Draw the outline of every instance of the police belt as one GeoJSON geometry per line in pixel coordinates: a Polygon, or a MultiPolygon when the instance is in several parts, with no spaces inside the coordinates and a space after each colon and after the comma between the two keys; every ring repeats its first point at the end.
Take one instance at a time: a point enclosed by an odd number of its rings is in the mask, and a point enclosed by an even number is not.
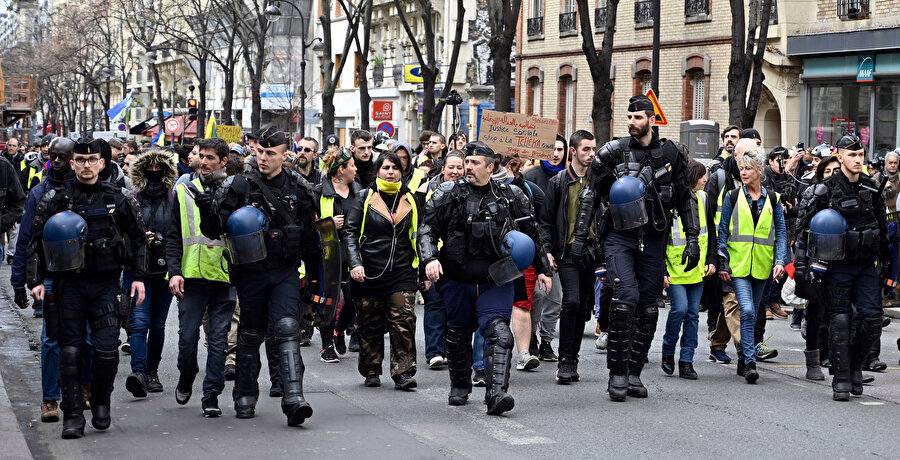
{"type": "Polygon", "coordinates": [[[850,230],[846,232],[845,241],[845,250],[847,254],[853,254],[859,251],[873,251],[878,243],[880,236],[880,230],[876,228],[860,230],[850,230]]]}

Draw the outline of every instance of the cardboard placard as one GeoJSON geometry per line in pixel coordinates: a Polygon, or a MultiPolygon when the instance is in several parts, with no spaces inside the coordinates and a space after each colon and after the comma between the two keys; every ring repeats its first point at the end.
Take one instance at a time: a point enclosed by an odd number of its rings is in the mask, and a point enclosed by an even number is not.
{"type": "Polygon", "coordinates": [[[241,126],[221,125],[216,125],[216,133],[218,137],[224,140],[228,143],[239,142],[241,141],[241,134],[242,130],[241,126]]]}
{"type": "Polygon", "coordinates": [[[497,154],[510,155],[518,153],[520,157],[544,160],[551,160],[554,151],[558,124],[558,120],[542,118],[521,114],[483,110],[479,136],[479,140],[493,149],[497,154]]]}

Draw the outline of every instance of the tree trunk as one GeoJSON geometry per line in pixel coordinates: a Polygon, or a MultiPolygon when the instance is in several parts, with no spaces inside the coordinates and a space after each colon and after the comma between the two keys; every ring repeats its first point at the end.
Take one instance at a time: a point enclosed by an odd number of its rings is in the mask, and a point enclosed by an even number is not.
{"type": "Polygon", "coordinates": [[[521,0],[504,1],[500,0],[487,0],[489,21],[491,26],[491,37],[489,41],[489,47],[491,51],[492,63],[492,70],[494,85],[494,109],[498,111],[509,112],[513,111],[512,102],[513,97],[512,84],[512,67],[511,63],[512,45],[517,29],[517,25],[521,9],[521,0]]]}
{"type": "MultiPolygon", "coordinates": [[[[752,75],[752,80],[750,84],[749,97],[742,118],[743,123],[742,126],[751,126],[754,124],[758,108],[762,90],[762,84],[765,77],[762,70],[764,53],[767,45],[767,37],[769,22],[771,11],[772,0],[757,0],[761,2],[759,13],[759,34],[756,40],[756,49],[753,56],[752,75]]],[[[755,7],[755,1],[751,1],[751,8],[755,7]]]]}
{"type": "Polygon", "coordinates": [[[604,32],[602,46],[598,53],[594,44],[594,33],[590,18],[590,11],[587,0],[577,0],[578,14],[582,38],[582,49],[586,58],[591,75],[593,86],[592,109],[593,130],[598,146],[610,140],[612,136],[610,126],[613,110],[611,103],[613,88],[610,74],[617,10],[619,0],[608,0],[606,5],[607,11],[607,22],[604,32]]]}
{"type": "Polygon", "coordinates": [[[741,125],[746,99],[747,78],[749,71],[745,64],[745,25],[744,0],[729,0],[732,14],[732,30],[731,55],[728,74],[729,124],[741,125]]]}
{"type": "Polygon", "coordinates": [[[251,118],[251,127],[253,131],[261,129],[261,114],[262,110],[261,97],[261,87],[264,73],[265,57],[265,28],[263,28],[260,35],[257,37],[256,42],[257,47],[254,64],[255,70],[252,75],[251,82],[252,109],[251,118]]]}
{"type": "Polygon", "coordinates": [[[360,105],[360,121],[361,119],[360,128],[370,132],[370,120],[369,107],[371,103],[371,99],[368,88],[367,73],[371,24],[372,20],[372,3],[367,3],[363,6],[364,10],[362,20],[363,33],[362,34],[362,46],[359,50],[359,43],[357,38],[358,49],[360,56],[358,69],[356,69],[359,83],[360,105]]]}
{"type": "Polygon", "coordinates": [[[322,0],[322,13],[320,20],[323,30],[323,52],[321,66],[320,64],[323,79],[322,84],[323,88],[322,95],[322,129],[323,135],[335,134],[335,112],[334,101],[335,85],[333,72],[334,68],[334,63],[332,59],[332,48],[331,17],[333,4],[331,0],[322,0]]]}
{"type": "Polygon", "coordinates": [[[198,61],[199,65],[198,74],[198,83],[197,88],[199,93],[196,126],[196,138],[205,138],[205,120],[207,97],[206,98],[207,80],[207,68],[208,59],[204,54],[198,61]]]}
{"type": "Polygon", "coordinates": [[[165,117],[163,111],[163,102],[161,84],[159,77],[158,69],[155,63],[151,63],[150,66],[154,81],[154,87],[156,95],[157,109],[158,113],[157,118],[159,129],[163,132],[163,136],[165,136],[165,117]]]}

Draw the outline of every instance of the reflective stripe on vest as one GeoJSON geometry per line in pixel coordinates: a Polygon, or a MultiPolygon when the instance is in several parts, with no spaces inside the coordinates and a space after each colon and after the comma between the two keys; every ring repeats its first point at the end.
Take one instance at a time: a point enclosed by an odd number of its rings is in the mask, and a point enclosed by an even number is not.
{"type": "MultiPolygon", "coordinates": [[[[415,199],[411,192],[406,192],[405,197],[411,206],[412,219],[409,231],[409,237],[412,245],[414,256],[412,264],[413,268],[418,268],[419,260],[417,254],[417,239],[418,217],[415,199]]],[[[366,219],[370,204],[371,199],[374,193],[374,190],[370,189],[364,203],[362,214],[362,221],[360,227],[360,242],[365,231],[366,219]]]]}
{"type": "Polygon", "coordinates": [[[26,184],[30,190],[31,186],[32,188],[33,179],[37,178],[37,183],[41,182],[43,178],[43,170],[39,169],[31,168],[29,172],[28,178],[26,184]]]}
{"type": "Polygon", "coordinates": [[[420,187],[422,183],[427,177],[424,171],[420,170],[422,169],[415,168],[412,173],[410,178],[406,185],[412,191],[416,191],[420,187]]]}
{"type": "MultiPolygon", "coordinates": [[[[186,191],[186,184],[182,184],[175,188],[179,203],[181,226],[181,234],[183,242],[182,273],[183,278],[192,278],[216,281],[229,282],[229,277],[223,268],[223,253],[226,243],[222,240],[211,240],[202,234],[199,227],[200,221],[200,212],[194,203],[194,199],[186,191]]],[[[192,181],[200,191],[204,190],[199,178],[192,181]]]]}
{"type": "MultiPolygon", "coordinates": [[[[727,245],[733,277],[746,277],[751,276],[756,279],[765,280],[771,276],[774,259],[775,231],[771,197],[766,197],[755,227],[751,210],[747,199],[743,196],[738,196],[736,208],[732,213],[730,233],[727,245]]],[[[743,194],[744,187],[730,192],[743,194]]]]}
{"type": "Polygon", "coordinates": [[[687,243],[684,233],[682,221],[680,217],[674,222],[671,230],[667,247],[667,257],[666,262],[671,284],[694,284],[702,282],[705,274],[705,262],[708,249],[708,232],[705,207],[706,195],[703,191],[695,191],[698,203],[698,216],[700,223],[699,241],[700,251],[700,261],[697,267],[688,272],[683,272],[686,265],[681,263],[683,251],[687,243]]]}

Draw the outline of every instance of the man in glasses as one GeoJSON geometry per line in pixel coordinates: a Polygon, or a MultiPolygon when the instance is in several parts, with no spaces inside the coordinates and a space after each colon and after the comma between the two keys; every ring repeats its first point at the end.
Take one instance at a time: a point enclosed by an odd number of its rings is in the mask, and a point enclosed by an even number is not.
{"type": "Polygon", "coordinates": [[[304,137],[298,142],[297,153],[295,163],[301,176],[309,182],[313,186],[320,184],[323,178],[323,174],[321,170],[317,168],[315,160],[317,156],[318,148],[318,142],[313,137],[304,137]]]}
{"type": "Polygon", "coordinates": [[[119,279],[123,268],[129,270],[134,280],[128,293],[136,305],[144,301],[147,241],[139,206],[131,194],[126,195],[121,188],[101,179],[100,175],[111,155],[109,144],[104,140],[81,141],[76,144],[70,165],[75,173],[75,182],[47,191],[38,205],[34,222],[34,233],[27,252],[38,257],[30,257],[27,282],[35,300],[43,300],[45,295],[44,277],[52,279],[55,309],[45,311],[48,337],[57,338],[60,348],[60,378],[62,389],[63,439],[81,438],[84,430],[81,357],[89,326],[94,353],[92,367],[93,377],[90,399],[93,427],[102,431],[110,427],[110,397],[119,361],[118,356],[120,317],[129,313],[117,311],[116,296],[119,290],[119,279]],[[82,232],[73,239],[67,233],[68,225],[56,225],[61,216],[68,216],[82,232]],[[50,244],[60,240],[81,246],[80,250],[72,252],[68,245],[50,244]]]}

